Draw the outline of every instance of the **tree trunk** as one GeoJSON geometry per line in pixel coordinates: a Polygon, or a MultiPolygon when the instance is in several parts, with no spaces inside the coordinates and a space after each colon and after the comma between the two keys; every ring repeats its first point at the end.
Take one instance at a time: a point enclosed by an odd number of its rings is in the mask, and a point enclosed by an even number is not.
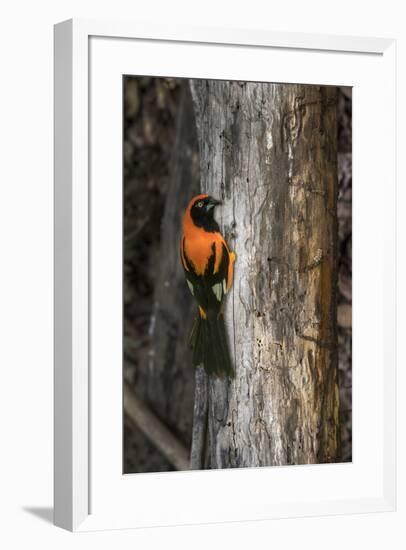
{"type": "Polygon", "coordinates": [[[218,220],[225,236],[236,255],[234,286],[226,300],[225,315],[231,351],[235,366],[235,380],[208,379],[202,370],[196,371],[196,383],[191,468],[219,468],[333,462],[338,460],[339,425],[339,399],[337,379],[336,281],[337,244],[337,160],[336,89],[332,87],[213,81],[192,81],[191,85],[198,131],[202,190],[224,201],[218,220]]]}

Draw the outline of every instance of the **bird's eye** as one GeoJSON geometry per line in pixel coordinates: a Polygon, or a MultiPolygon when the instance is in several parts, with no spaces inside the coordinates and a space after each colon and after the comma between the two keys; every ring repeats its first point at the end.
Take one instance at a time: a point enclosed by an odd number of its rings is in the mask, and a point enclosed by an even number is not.
{"type": "Polygon", "coordinates": [[[203,208],[204,203],[203,201],[199,201],[197,204],[197,207],[201,208],[202,206],[203,208]]]}

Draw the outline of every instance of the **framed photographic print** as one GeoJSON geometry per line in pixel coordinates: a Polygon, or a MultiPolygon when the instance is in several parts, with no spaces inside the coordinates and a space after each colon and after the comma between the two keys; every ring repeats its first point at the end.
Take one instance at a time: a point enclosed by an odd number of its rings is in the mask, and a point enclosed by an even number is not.
{"type": "Polygon", "coordinates": [[[393,40],[206,28],[169,28],[153,25],[73,20],[55,26],[55,523],[71,530],[86,530],[188,524],[393,510],[395,505],[395,361],[394,357],[395,291],[395,44],[393,40]]]}

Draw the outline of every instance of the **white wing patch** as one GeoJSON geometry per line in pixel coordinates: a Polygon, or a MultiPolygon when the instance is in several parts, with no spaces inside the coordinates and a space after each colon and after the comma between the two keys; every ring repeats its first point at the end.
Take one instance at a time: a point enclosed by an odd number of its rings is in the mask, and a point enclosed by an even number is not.
{"type": "Polygon", "coordinates": [[[188,285],[190,291],[193,296],[194,294],[194,288],[191,282],[187,279],[186,280],[186,281],[188,285]]]}
{"type": "Polygon", "coordinates": [[[221,302],[224,293],[225,295],[226,291],[223,290],[226,288],[225,281],[224,279],[223,281],[212,286],[212,290],[215,295],[217,299],[217,300],[221,302]]]}

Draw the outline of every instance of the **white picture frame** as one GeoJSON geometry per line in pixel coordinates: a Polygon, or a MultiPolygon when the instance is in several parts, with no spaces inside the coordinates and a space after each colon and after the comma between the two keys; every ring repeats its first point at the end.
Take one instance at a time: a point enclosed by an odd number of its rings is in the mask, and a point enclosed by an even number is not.
{"type": "Polygon", "coordinates": [[[124,22],[72,20],[55,25],[55,394],[55,447],[54,512],[55,524],[74,531],[247,520],[395,510],[395,83],[396,43],[391,39],[283,33],[261,30],[158,26],[124,22]],[[119,98],[119,77],[125,74],[139,74],[348,85],[353,86],[354,118],[354,221],[353,312],[354,350],[353,359],[354,405],[353,410],[354,460],[349,464],[122,475],[121,298],[121,135],[120,131],[122,102],[119,98]],[[386,183],[386,196],[373,193],[382,177],[386,183]],[[369,298],[374,295],[373,316],[369,298]],[[105,294],[107,281],[113,292],[105,294]]]}

